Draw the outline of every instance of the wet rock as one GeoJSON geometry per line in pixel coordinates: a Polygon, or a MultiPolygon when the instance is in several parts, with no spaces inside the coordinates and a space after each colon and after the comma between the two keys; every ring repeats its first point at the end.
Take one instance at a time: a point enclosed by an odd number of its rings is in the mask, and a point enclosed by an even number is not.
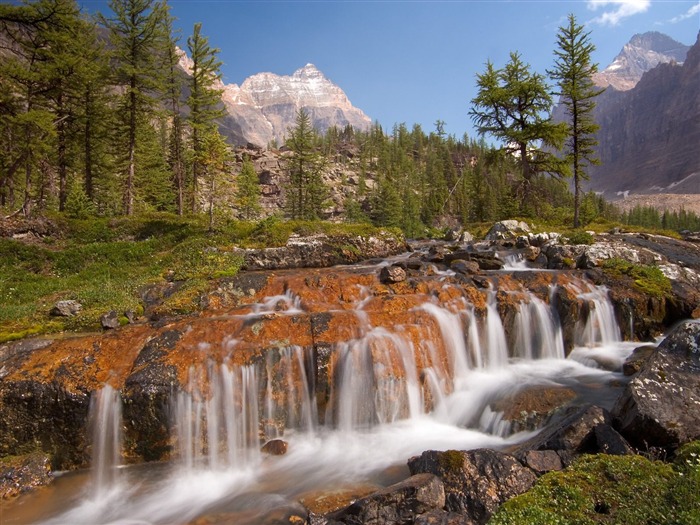
{"type": "Polygon", "coordinates": [[[539,427],[558,410],[573,400],[577,395],[572,389],[561,387],[537,387],[528,388],[508,397],[497,400],[490,405],[493,411],[503,412],[503,419],[511,423],[513,432],[525,430],[533,430],[539,427]]]}
{"type": "Polygon", "coordinates": [[[47,485],[53,481],[50,471],[51,471],[50,461],[48,456],[40,453],[35,453],[24,456],[16,456],[0,459],[0,501],[10,499],[37,487],[47,485]]]}
{"type": "Polygon", "coordinates": [[[82,309],[82,304],[77,301],[73,300],[64,300],[56,302],[50,311],[50,316],[63,317],[71,317],[77,315],[82,309]]]}
{"type": "Polygon", "coordinates": [[[288,448],[288,444],[286,441],[279,439],[273,439],[268,441],[262,446],[261,451],[266,454],[271,455],[278,456],[286,454],[288,448]]]}
{"type": "Polygon", "coordinates": [[[416,517],[413,525],[472,525],[475,523],[472,520],[465,516],[460,514],[441,510],[433,510],[416,517]]]}
{"type": "Polygon", "coordinates": [[[478,263],[474,261],[460,260],[454,260],[450,265],[450,269],[458,273],[469,275],[480,272],[480,267],[478,263]]]}
{"type": "Polygon", "coordinates": [[[470,451],[427,451],[409,460],[408,465],[412,474],[428,472],[436,475],[442,480],[445,490],[445,510],[462,514],[476,524],[486,523],[490,517],[503,502],[528,490],[535,484],[536,477],[532,470],[522,465],[516,458],[511,455],[487,449],[478,449],[470,451]]]}
{"type": "Polygon", "coordinates": [[[495,253],[485,253],[477,252],[472,255],[472,259],[477,262],[481,270],[501,270],[505,264],[504,261],[498,258],[495,253]]]}
{"type": "Polygon", "coordinates": [[[434,509],[441,509],[445,504],[445,491],[442,482],[434,475],[427,473],[420,473],[359,500],[345,509],[330,515],[331,524],[333,520],[348,525],[406,525],[413,524],[416,516],[430,511],[434,509]]]}
{"type": "Polygon", "coordinates": [[[398,266],[393,265],[391,266],[386,266],[381,269],[379,278],[381,282],[387,284],[391,284],[401,282],[406,280],[406,271],[402,268],[398,266]]]}
{"type": "Polygon", "coordinates": [[[625,376],[630,376],[639,372],[651,356],[656,350],[656,346],[646,345],[644,346],[638,347],[627,357],[622,366],[622,371],[625,376]]]}
{"type": "Polygon", "coordinates": [[[612,420],[609,413],[598,406],[589,405],[581,407],[570,407],[564,410],[560,419],[551,421],[539,434],[519,445],[514,455],[520,459],[530,450],[552,450],[558,453],[566,466],[576,454],[598,452],[595,437],[595,428],[601,424],[611,424],[612,420]]]}
{"type": "Polygon", "coordinates": [[[560,456],[556,451],[550,450],[529,450],[520,455],[519,458],[523,464],[531,469],[539,475],[552,471],[558,471],[564,469],[560,456]]]}
{"type": "Polygon", "coordinates": [[[640,448],[661,447],[671,451],[686,442],[700,438],[700,322],[685,322],[677,327],[659,346],[657,351],[642,365],[639,373],[629,382],[612,411],[617,429],[634,445],[640,448]]]}
{"type": "Polygon", "coordinates": [[[111,311],[105,314],[100,317],[100,322],[103,329],[117,329],[120,325],[119,316],[115,310],[111,310],[111,311]]]}
{"type": "Polygon", "coordinates": [[[450,253],[446,253],[443,259],[443,262],[448,265],[450,265],[455,261],[459,260],[470,261],[471,259],[471,255],[475,252],[468,250],[464,250],[460,249],[454,251],[450,253]]]}
{"type": "Polygon", "coordinates": [[[519,249],[523,249],[529,247],[530,247],[529,239],[528,237],[523,235],[520,235],[516,237],[515,243],[515,247],[519,249]]]}
{"type": "Polygon", "coordinates": [[[508,220],[500,221],[494,224],[486,235],[485,239],[489,241],[494,241],[506,239],[513,239],[522,234],[530,232],[529,226],[524,221],[508,220]]]}
{"type": "Polygon", "coordinates": [[[462,228],[456,227],[458,228],[449,228],[445,234],[444,239],[445,241],[452,242],[459,240],[463,232],[462,228]]]}

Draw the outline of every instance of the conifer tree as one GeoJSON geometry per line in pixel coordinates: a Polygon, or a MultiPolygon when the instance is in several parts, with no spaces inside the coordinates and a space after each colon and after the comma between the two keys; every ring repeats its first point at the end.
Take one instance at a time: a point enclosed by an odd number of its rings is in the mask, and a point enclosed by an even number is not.
{"type": "Polygon", "coordinates": [[[221,105],[221,90],[217,85],[221,77],[220,69],[221,63],[217,57],[219,49],[209,47],[208,38],[201,34],[201,23],[195,23],[193,35],[188,38],[188,47],[192,62],[191,76],[189,80],[190,94],[187,101],[190,111],[189,121],[191,128],[191,136],[193,156],[192,171],[192,201],[191,206],[192,212],[197,212],[198,186],[198,179],[202,174],[202,165],[205,146],[203,139],[216,127],[215,120],[223,116],[224,111],[221,105]]]}
{"type": "Polygon", "coordinates": [[[153,0],[110,0],[110,7],[114,14],[113,18],[102,17],[102,23],[109,29],[116,62],[116,82],[126,90],[118,107],[126,138],[123,189],[123,212],[129,216],[134,210],[136,166],[136,153],[138,137],[139,119],[152,114],[155,101],[154,94],[158,92],[160,76],[158,56],[154,51],[161,35],[159,30],[163,15],[163,6],[153,0]]]}
{"type": "Polygon", "coordinates": [[[230,152],[224,138],[215,127],[210,127],[200,136],[201,142],[201,147],[198,154],[200,158],[196,159],[202,169],[202,176],[206,183],[206,197],[209,223],[208,228],[210,232],[214,229],[215,208],[217,203],[217,195],[218,189],[223,180],[226,169],[226,165],[230,158],[230,152]]]}
{"type": "Polygon", "coordinates": [[[327,199],[328,191],[322,179],[321,174],[324,165],[323,158],[315,151],[316,133],[312,126],[308,113],[302,109],[297,112],[295,127],[291,129],[287,141],[287,145],[293,154],[289,166],[290,182],[287,193],[287,208],[291,219],[304,219],[311,220],[319,218],[327,199]]]}
{"type": "Polygon", "coordinates": [[[600,163],[595,153],[595,147],[598,143],[595,134],[599,127],[594,121],[593,114],[595,99],[603,90],[596,88],[592,79],[597,70],[597,64],[592,62],[592,54],[595,48],[590,39],[590,32],[584,32],[584,28],[577,23],[573,14],[568,14],[568,25],[560,27],[557,37],[558,48],[554,50],[555,58],[555,67],[549,74],[558,84],[560,101],[566,109],[567,117],[567,138],[565,144],[566,161],[571,164],[574,184],[574,212],[573,227],[580,227],[581,189],[581,181],[588,178],[585,171],[586,166],[600,163]]]}
{"type": "Polygon", "coordinates": [[[247,157],[244,159],[241,171],[237,178],[236,201],[236,207],[239,209],[241,217],[246,220],[250,220],[256,217],[260,213],[261,209],[259,200],[260,190],[258,177],[253,164],[247,157]]]}
{"type": "Polygon", "coordinates": [[[552,100],[543,76],[532,72],[529,65],[523,62],[520,54],[512,51],[509,61],[503,69],[496,69],[491,61],[487,62],[485,72],[477,75],[478,94],[472,101],[470,113],[480,135],[490,134],[504,144],[504,150],[519,157],[523,188],[521,202],[523,208],[527,207],[532,179],[536,173],[545,172],[560,174],[564,168],[555,156],[545,148],[550,147],[558,148],[564,140],[565,126],[553,123],[549,115],[552,105],[552,100]]]}

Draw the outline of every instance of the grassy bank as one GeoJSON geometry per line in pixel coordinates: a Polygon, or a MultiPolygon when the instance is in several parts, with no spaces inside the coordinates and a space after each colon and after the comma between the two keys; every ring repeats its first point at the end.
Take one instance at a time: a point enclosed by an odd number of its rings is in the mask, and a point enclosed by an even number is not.
{"type": "Polygon", "coordinates": [[[36,334],[99,329],[100,316],[113,309],[126,321],[125,312],[132,312],[138,316],[143,312],[141,294],[145,287],[170,280],[183,281],[182,285],[163,307],[163,313],[187,313],[198,309],[197,297],[208,289],[212,279],[235,275],[240,269],[242,258],[234,253],[235,248],[283,246],[291,234],[307,235],[324,233],[330,236],[363,235],[377,234],[378,230],[372,226],[315,222],[287,221],[271,218],[256,223],[235,221],[223,225],[214,232],[209,232],[204,218],[195,217],[183,218],[171,215],[157,215],[111,219],[73,220],[60,217],[51,218],[50,234],[37,237],[29,235],[21,239],[0,238],[0,343],[36,334]],[[67,318],[50,316],[51,309],[58,300],[77,300],[84,307],[77,316],[67,318]]]}

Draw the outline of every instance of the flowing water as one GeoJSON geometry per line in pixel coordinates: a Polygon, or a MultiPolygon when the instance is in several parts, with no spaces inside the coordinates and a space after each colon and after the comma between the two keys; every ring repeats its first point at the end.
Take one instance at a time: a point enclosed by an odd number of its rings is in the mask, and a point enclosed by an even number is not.
{"type": "MultiPolygon", "coordinates": [[[[186,524],[201,516],[241,513],[239,523],[256,523],[251,510],[261,511],[307,494],[352,485],[382,486],[407,476],[406,459],[429,449],[503,448],[526,438],[529,434],[513,434],[509,425],[490,403],[530,386],[568,386],[597,403],[610,403],[610,383],[619,382],[620,376],[599,366],[603,361],[610,370],[620,365],[634,345],[620,341],[620,333],[605,289],[580,281],[575,292],[585,301],[587,315],[576,328],[576,348],[565,358],[561,327],[555,312],[546,302],[528,292],[518,306],[511,334],[507,334],[499,314],[495,290],[489,290],[485,313],[477,315],[475,307],[463,298],[448,306],[430,300],[417,309],[436,321],[417,344],[407,333],[407,326],[374,326],[364,308],[368,300],[362,293],[354,308],[360,327],[352,339],[335,344],[335,368],[326,407],[319,406],[307,354],[302,347],[287,346],[257,363],[238,367],[226,361],[190,368],[188,389],[172,394],[171,406],[178,458],[168,463],[120,468],[120,394],[108,386],[94,395],[90,418],[94,422],[93,467],[89,474],[72,473],[58,478],[51,488],[21,499],[4,513],[3,524],[43,522],[53,524],[186,524]],[[285,456],[267,456],[259,453],[261,430],[267,438],[280,437],[289,443],[285,456]],[[274,376],[284,388],[272,389],[274,376]]],[[[290,292],[257,304],[249,316],[262,315],[284,302],[288,315],[302,310],[301,302],[290,292]]],[[[231,339],[225,342],[233,352],[238,341],[231,339]]]]}

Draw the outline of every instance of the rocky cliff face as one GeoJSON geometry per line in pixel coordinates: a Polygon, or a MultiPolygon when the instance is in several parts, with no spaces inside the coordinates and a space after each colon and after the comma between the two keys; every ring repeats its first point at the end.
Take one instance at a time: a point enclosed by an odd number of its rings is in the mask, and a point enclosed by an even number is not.
{"type": "Polygon", "coordinates": [[[297,112],[302,109],[308,113],[315,129],[320,132],[325,132],[329,127],[336,126],[342,128],[349,124],[357,129],[367,129],[371,124],[371,119],[360,110],[353,106],[341,88],[330,81],[313,64],[308,64],[289,76],[282,76],[271,73],[260,73],[248,78],[239,86],[235,84],[222,85],[222,100],[227,112],[222,124],[233,143],[243,145],[249,143],[264,147],[274,140],[280,145],[284,142],[288,129],[294,126],[297,112]]]}
{"type": "Polygon", "coordinates": [[[673,41],[656,34],[645,34],[632,39],[615,61],[595,80],[608,89],[598,98],[595,117],[600,126],[598,154],[602,164],[588,169],[590,180],[586,188],[604,192],[605,197],[614,198],[630,193],[700,193],[700,149],[696,148],[700,141],[700,40],[690,49],[682,66],[674,57],[682,56],[683,47],[663,50],[657,46],[662,45],[673,47],[673,41]],[[638,82],[633,81],[641,70],[651,65],[657,59],[662,62],[642,75],[638,82]],[[648,43],[649,47],[633,46],[635,42],[639,44],[648,43]],[[673,59],[661,61],[662,56],[673,59]]]}
{"type": "Polygon", "coordinates": [[[680,43],[659,32],[646,32],[648,33],[634,35],[608,67],[594,76],[594,82],[601,87],[610,87],[620,91],[633,89],[642,77],[644,73],[663,63],[683,63],[690,47],[680,43]]]}

